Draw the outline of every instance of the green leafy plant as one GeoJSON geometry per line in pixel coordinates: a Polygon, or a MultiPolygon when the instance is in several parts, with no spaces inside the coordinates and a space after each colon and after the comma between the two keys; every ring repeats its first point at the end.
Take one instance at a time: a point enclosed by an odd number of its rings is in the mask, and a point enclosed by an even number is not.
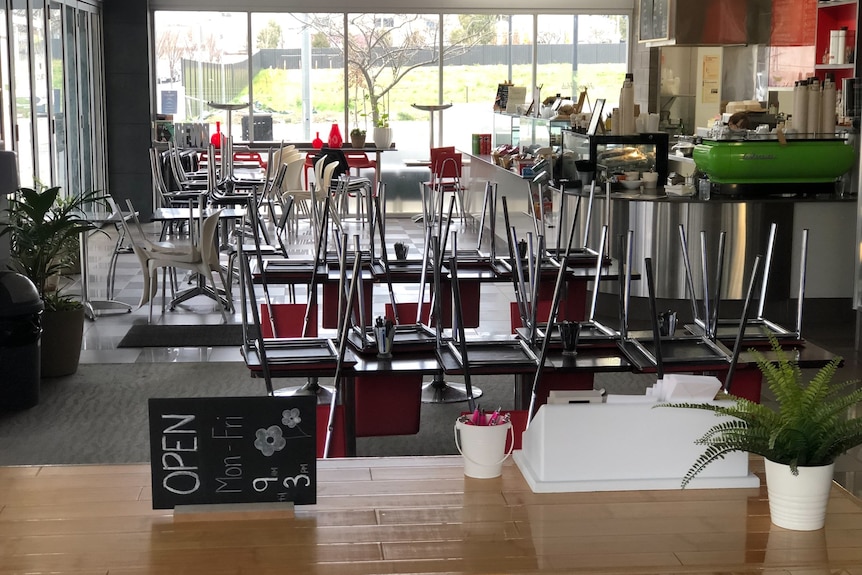
{"type": "Polygon", "coordinates": [[[84,217],[84,210],[95,209],[94,205],[105,199],[99,192],[92,192],[78,196],[62,198],[58,187],[36,189],[22,188],[12,197],[0,223],[0,236],[9,236],[11,254],[9,268],[29,278],[35,285],[47,311],[73,309],[82,305],[72,297],[60,293],[61,289],[52,289],[52,279],[71,264],[77,256],[80,235],[99,228],[84,217]]]}
{"type": "Polygon", "coordinates": [[[381,112],[378,117],[378,118],[375,122],[375,126],[379,128],[389,128],[389,114],[386,112],[381,112]]]}
{"type": "Polygon", "coordinates": [[[775,405],[761,404],[737,397],[728,405],[718,403],[672,403],[659,406],[707,410],[729,418],[712,427],[694,443],[706,446],[705,452],[699,457],[682,480],[683,488],[701,471],[711,463],[731,452],[739,451],[757,454],[776,463],[789,465],[793,473],[798,474],[798,466],[820,466],[829,464],[852,447],[862,444],[862,417],[849,417],[849,408],[862,401],[862,389],[853,389],[858,379],[837,383],[832,380],[842,359],[838,356],[820,369],[810,381],[805,382],[800,368],[789,357],[775,337],[769,334],[771,348],[777,360],[771,361],[760,351],[752,350],[758,366],[775,398],[775,405]]]}
{"type": "Polygon", "coordinates": [[[366,136],[366,130],[357,128],[353,128],[350,133],[351,136],[357,136],[359,137],[366,136]]]}

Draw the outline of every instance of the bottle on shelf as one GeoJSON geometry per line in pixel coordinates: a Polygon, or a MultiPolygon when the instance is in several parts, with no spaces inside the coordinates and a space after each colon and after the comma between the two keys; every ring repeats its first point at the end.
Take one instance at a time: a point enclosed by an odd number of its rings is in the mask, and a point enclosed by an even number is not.
{"type": "Polygon", "coordinates": [[[312,142],[312,147],[316,149],[320,149],[323,148],[324,143],[320,137],[319,132],[316,132],[316,136],[312,142]]]}
{"type": "Polygon", "coordinates": [[[796,81],[794,89],[794,100],[792,116],[792,126],[796,134],[805,134],[807,130],[808,102],[808,79],[796,81]]]}
{"type": "Polygon", "coordinates": [[[615,128],[614,134],[627,135],[635,134],[635,115],[634,94],[633,73],[626,73],[620,94],[620,120],[619,129],[615,128]]]}
{"type": "Polygon", "coordinates": [[[847,63],[847,60],[845,59],[846,51],[846,40],[848,27],[844,26],[838,30],[837,45],[837,52],[835,56],[835,64],[843,65],[847,63]]]}
{"type": "Polygon", "coordinates": [[[832,65],[842,63],[838,61],[839,49],[839,30],[835,29],[830,31],[829,36],[829,42],[828,57],[824,63],[832,65]]]}
{"type": "Polygon", "coordinates": [[[831,135],[835,133],[836,123],[836,107],[837,101],[836,86],[834,80],[834,75],[831,73],[827,73],[822,85],[820,133],[824,135],[831,135]]]}
{"type": "Polygon", "coordinates": [[[820,82],[816,77],[810,77],[808,85],[808,105],[806,131],[809,137],[813,137],[820,131],[821,117],[821,106],[822,96],[820,82]]]}

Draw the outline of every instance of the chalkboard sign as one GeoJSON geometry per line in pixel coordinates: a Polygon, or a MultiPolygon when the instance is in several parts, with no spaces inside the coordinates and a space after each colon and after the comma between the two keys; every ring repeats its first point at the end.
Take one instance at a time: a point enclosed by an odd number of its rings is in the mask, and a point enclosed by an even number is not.
{"type": "Polygon", "coordinates": [[[292,501],[296,504],[314,504],[316,500],[316,398],[312,396],[213,398],[153,398],[149,400],[149,416],[153,509],[173,508],[177,505],[292,501]]]}
{"type": "Polygon", "coordinates": [[[639,0],[639,41],[644,41],[665,40],[669,39],[669,0],[639,0]]]}
{"type": "Polygon", "coordinates": [[[498,85],[493,108],[494,108],[494,111],[502,112],[505,111],[508,103],[508,91],[511,84],[506,83],[502,83],[498,85]]]}

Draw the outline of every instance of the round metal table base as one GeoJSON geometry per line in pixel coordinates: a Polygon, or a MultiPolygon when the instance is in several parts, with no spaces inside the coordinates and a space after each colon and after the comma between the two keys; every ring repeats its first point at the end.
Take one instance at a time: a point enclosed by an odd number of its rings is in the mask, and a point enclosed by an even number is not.
{"type": "Polygon", "coordinates": [[[311,379],[305,385],[299,386],[281,388],[274,391],[274,396],[283,397],[297,395],[316,395],[318,405],[327,405],[331,404],[333,395],[335,392],[335,388],[330,386],[320,386],[316,379],[311,379]]]}
{"type": "MultiPolygon", "coordinates": [[[[465,384],[447,382],[441,379],[435,379],[422,387],[421,403],[451,403],[464,402],[468,401],[468,397],[465,384]]],[[[473,399],[479,398],[483,393],[481,389],[475,386],[471,386],[473,399]]]]}

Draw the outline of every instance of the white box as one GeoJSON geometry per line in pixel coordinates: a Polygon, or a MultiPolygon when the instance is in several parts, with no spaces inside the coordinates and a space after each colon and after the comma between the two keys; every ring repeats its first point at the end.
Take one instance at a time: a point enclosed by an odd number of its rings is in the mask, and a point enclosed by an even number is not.
{"type": "MultiPolygon", "coordinates": [[[[721,420],[712,412],[700,410],[658,407],[652,404],[561,404],[542,405],[522,437],[522,448],[514,452],[513,457],[532,490],[538,492],[604,491],[631,490],[680,489],[683,477],[706,448],[693,442],[721,420]]],[[[759,478],[748,471],[749,453],[734,452],[710,464],[689,483],[688,488],[759,487],[759,478]]]]}

